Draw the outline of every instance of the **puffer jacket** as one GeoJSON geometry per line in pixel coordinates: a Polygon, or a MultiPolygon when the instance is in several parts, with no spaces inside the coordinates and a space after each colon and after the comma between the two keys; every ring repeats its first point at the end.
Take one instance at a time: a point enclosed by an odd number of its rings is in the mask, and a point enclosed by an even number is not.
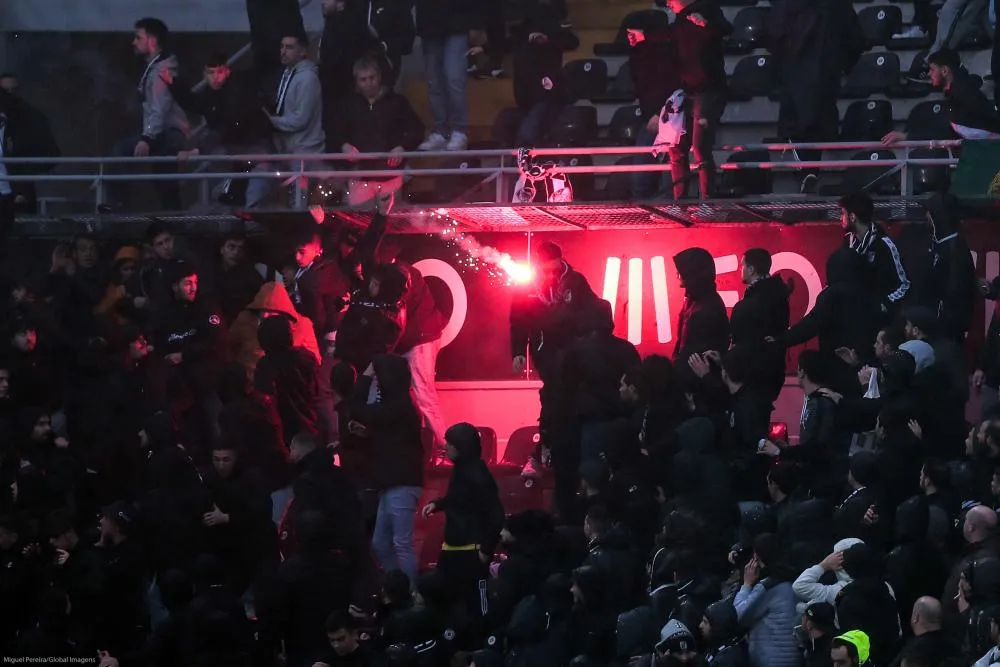
{"type": "Polygon", "coordinates": [[[259,312],[279,313],[288,317],[291,324],[293,347],[302,347],[312,353],[319,365],[322,361],[312,321],[296,311],[285,287],[278,282],[268,282],[262,286],[253,300],[235,319],[228,333],[228,345],[231,358],[246,367],[248,376],[252,377],[258,361],[265,355],[258,339],[258,316],[259,312]]]}
{"type": "Polygon", "coordinates": [[[791,582],[782,582],[771,585],[767,579],[751,588],[742,585],[734,600],[734,605],[742,626],[748,628],[749,649],[752,665],[772,667],[798,667],[801,663],[801,654],[792,631],[799,622],[799,616],[796,611],[795,596],[791,582]]]}

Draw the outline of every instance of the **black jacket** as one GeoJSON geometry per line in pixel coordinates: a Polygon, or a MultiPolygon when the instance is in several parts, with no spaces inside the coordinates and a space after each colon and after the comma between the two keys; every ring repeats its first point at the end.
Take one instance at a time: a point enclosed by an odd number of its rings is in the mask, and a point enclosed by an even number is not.
{"type": "Polygon", "coordinates": [[[640,560],[626,528],[619,523],[605,534],[594,538],[589,545],[587,554],[581,566],[592,567],[605,578],[605,590],[609,592],[607,602],[617,614],[633,607],[636,602],[642,581],[636,574],[641,572],[640,560]]]}
{"type": "Polygon", "coordinates": [[[797,323],[787,330],[780,339],[786,347],[797,345],[818,336],[820,349],[832,353],[839,347],[847,347],[855,350],[861,360],[872,359],[874,342],[882,317],[881,308],[864,283],[865,268],[863,260],[850,249],[842,248],[833,253],[826,262],[827,285],[818,295],[814,308],[797,323]]]}
{"type": "Polygon", "coordinates": [[[561,363],[560,382],[570,398],[572,414],[577,418],[586,421],[605,421],[624,415],[619,394],[619,387],[622,375],[640,364],[640,357],[634,345],[624,339],[616,337],[605,331],[595,331],[573,341],[566,350],[561,363]]]}
{"type": "Polygon", "coordinates": [[[941,334],[957,340],[963,339],[970,327],[973,307],[976,297],[976,275],[969,248],[958,227],[959,215],[956,202],[952,196],[934,195],[926,204],[932,223],[931,251],[932,267],[920,292],[920,302],[936,312],[941,334]]]}
{"type": "Polygon", "coordinates": [[[879,225],[873,224],[868,233],[860,239],[852,233],[847,235],[845,241],[847,245],[865,259],[869,268],[867,280],[875,297],[878,298],[884,311],[890,315],[895,313],[898,307],[909,291],[910,283],[903,265],[900,253],[894,242],[879,225]]]}
{"type": "MultiPolygon", "coordinates": [[[[240,149],[265,142],[271,134],[270,123],[261,108],[260,92],[245,73],[234,73],[218,91],[207,85],[197,92],[193,92],[190,82],[177,80],[170,87],[171,96],[187,113],[201,115],[205,120],[206,128],[223,147],[229,150],[240,149]]],[[[208,145],[203,147],[209,150],[215,146],[208,145]]]]}
{"type": "MultiPolygon", "coordinates": [[[[353,64],[360,58],[376,49],[377,43],[369,29],[368,14],[370,3],[365,0],[348,0],[343,3],[344,9],[324,17],[324,26],[320,44],[319,73],[324,95],[324,107],[333,102],[340,102],[354,91],[355,85],[353,73],[353,64]]],[[[338,152],[340,144],[336,144],[338,152]]]]}
{"type": "Polygon", "coordinates": [[[946,563],[941,553],[927,539],[930,516],[929,507],[925,496],[919,495],[906,500],[897,508],[894,528],[896,545],[886,557],[887,580],[893,588],[901,616],[909,615],[915,601],[922,596],[938,596],[943,589],[947,576],[946,563]]]}
{"type": "Polygon", "coordinates": [[[397,353],[404,354],[419,345],[440,339],[444,328],[447,324],[447,319],[438,307],[435,297],[419,270],[408,264],[397,261],[398,265],[407,275],[406,288],[402,301],[406,314],[405,327],[396,347],[397,353]]]}
{"type": "Polygon", "coordinates": [[[579,38],[569,30],[560,26],[560,16],[553,6],[536,2],[529,5],[527,18],[512,30],[511,38],[514,45],[513,57],[514,61],[514,99],[518,107],[526,111],[537,104],[546,100],[560,105],[569,102],[566,87],[566,76],[563,69],[563,52],[575,50],[579,45],[579,38]],[[548,40],[541,44],[529,42],[528,37],[533,33],[542,33],[548,40]]]}
{"type": "Polygon", "coordinates": [[[785,354],[781,346],[764,341],[769,337],[778,339],[789,326],[789,302],[790,290],[780,276],[769,276],[747,286],[742,299],[733,306],[730,318],[732,346],[752,346],[757,350],[758,374],[762,381],[773,393],[776,399],[785,381],[785,354]]]}
{"type": "Polygon", "coordinates": [[[177,368],[192,390],[199,393],[215,386],[221,366],[226,359],[226,330],[219,312],[201,301],[189,302],[173,299],[154,318],[154,343],[156,354],[166,356],[175,353],[182,353],[182,359],[177,368]]]}
{"type": "Polygon", "coordinates": [[[679,375],[690,380],[692,375],[687,362],[690,355],[711,350],[722,352],[728,349],[730,332],[729,321],[725,306],[716,289],[714,260],[709,252],[701,248],[689,248],[674,256],[673,260],[686,292],[685,301],[679,316],[676,342],[673,357],[679,375]]]}
{"type": "Polygon", "coordinates": [[[730,600],[722,600],[708,606],[703,615],[709,622],[711,626],[711,633],[708,639],[709,647],[706,658],[713,667],[750,667],[747,643],[742,637],[737,613],[730,600]]]}
{"type": "Polygon", "coordinates": [[[993,133],[1000,133],[1000,118],[993,103],[988,100],[981,90],[978,78],[962,72],[956,75],[951,85],[945,89],[944,94],[948,109],[950,123],[993,133]]]}
{"type": "Polygon", "coordinates": [[[263,284],[264,280],[254,266],[249,263],[242,264],[232,269],[226,269],[220,261],[207,276],[206,293],[212,296],[214,302],[218,304],[227,327],[231,326],[238,315],[253,302],[255,296],[263,284]]]}
{"type": "Polygon", "coordinates": [[[350,304],[343,316],[336,340],[335,354],[337,358],[352,364],[359,373],[363,373],[376,355],[394,352],[406,326],[406,312],[402,299],[405,288],[406,276],[396,265],[379,265],[374,273],[378,277],[380,285],[378,296],[369,296],[367,285],[352,294],[350,304]]]}
{"type": "Polygon", "coordinates": [[[727,89],[727,81],[724,62],[724,38],[731,34],[732,27],[715,0],[695,0],[678,13],[676,20],[669,28],[669,38],[674,42],[677,56],[677,68],[680,72],[681,86],[688,94],[693,94],[727,89]],[[701,27],[696,25],[687,18],[694,14],[700,14],[705,20],[707,26],[701,27]]]}
{"type": "Polygon", "coordinates": [[[874,506],[876,512],[880,517],[885,515],[888,511],[883,502],[881,493],[873,487],[865,487],[850,494],[840,506],[835,510],[833,522],[835,540],[839,540],[850,537],[861,539],[867,544],[876,547],[883,546],[888,537],[883,529],[882,521],[870,526],[864,520],[864,515],[870,507],[874,506]]]}
{"type": "Polygon", "coordinates": [[[484,0],[415,0],[417,33],[424,39],[441,40],[450,36],[467,34],[471,30],[483,29],[484,17],[488,10],[484,0]]]}
{"type": "Polygon", "coordinates": [[[856,579],[842,589],[837,598],[837,618],[842,627],[847,627],[864,631],[869,636],[871,643],[871,658],[874,665],[885,664],[895,654],[899,640],[900,624],[896,602],[890,592],[887,583],[879,578],[856,579]]]}
{"type": "MultiPolygon", "coordinates": [[[[3,154],[10,158],[58,158],[61,154],[46,116],[20,98],[3,92],[0,96],[0,112],[6,115],[4,134],[3,154]]],[[[29,181],[10,182],[13,195],[25,196],[26,202],[21,208],[28,212],[34,212],[37,208],[35,184],[29,181]]],[[[52,170],[55,165],[43,163],[41,164],[23,164],[7,166],[8,173],[13,176],[20,176],[44,174],[52,170]]]]}
{"type": "Polygon", "coordinates": [[[410,104],[407,98],[386,88],[378,98],[371,102],[356,92],[341,103],[340,116],[342,123],[337,132],[337,151],[343,143],[351,144],[361,152],[387,152],[399,146],[408,151],[414,151],[421,141],[424,133],[424,125],[410,104]]]}
{"type": "Polygon", "coordinates": [[[374,403],[367,403],[370,383],[359,381],[357,389],[361,399],[351,409],[352,418],[366,427],[366,446],[371,448],[372,467],[374,488],[382,490],[403,486],[423,487],[423,448],[421,438],[421,419],[410,395],[411,375],[408,363],[403,357],[389,354],[378,354],[373,359],[375,380],[378,384],[377,397],[374,403]]]}
{"type": "Polygon", "coordinates": [[[300,432],[315,434],[319,432],[317,424],[317,404],[319,393],[318,375],[319,367],[313,354],[304,348],[291,346],[291,339],[287,323],[277,318],[268,318],[261,325],[257,336],[266,355],[259,361],[254,374],[255,390],[274,399],[280,417],[285,442],[290,443],[292,438],[300,432]]]}
{"type": "MultiPolygon", "coordinates": [[[[998,314],[1000,307],[1000,278],[994,278],[991,284],[989,298],[994,300],[994,305],[990,322],[978,363],[977,368],[982,370],[986,373],[985,384],[993,388],[1000,387],[1000,318],[998,314]]],[[[991,315],[987,306],[987,317],[991,315]]]]}
{"type": "Polygon", "coordinates": [[[681,84],[681,79],[676,64],[676,44],[667,37],[663,27],[649,27],[645,31],[646,39],[631,47],[629,53],[629,71],[634,84],[643,121],[659,114],[666,101],[681,84]]]}
{"type": "Polygon", "coordinates": [[[543,381],[555,374],[560,353],[577,336],[586,332],[581,323],[598,304],[599,300],[584,276],[564,262],[565,270],[554,286],[540,286],[532,293],[515,300],[511,307],[510,322],[511,351],[512,357],[524,355],[527,347],[543,381]]]}
{"type": "Polygon", "coordinates": [[[481,552],[492,553],[497,543],[504,518],[504,510],[499,498],[497,485],[481,456],[481,447],[478,441],[464,434],[453,431],[457,426],[449,430],[456,437],[448,442],[458,449],[459,455],[454,465],[445,496],[433,501],[437,509],[445,512],[444,543],[455,546],[478,545],[481,552]]]}
{"type": "Polygon", "coordinates": [[[348,555],[353,571],[363,566],[363,558],[367,551],[364,541],[364,529],[360,503],[354,486],[341,469],[333,465],[334,451],[329,448],[321,448],[313,451],[295,464],[296,476],[292,484],[293,500],[288,510],[288,518],[291,522],[290,529],[297,531],[303,516],[309,512],[322,512],[326,518],[333,547],[348,555]]]}
{"type": "Polygon", "coordinates": [[[796,461],[803,467],[803,480],[815,495],[824,495],[824,491],[841,488],[846,475],[849,439],[844,431],[838,428],[836,421],[837,406],[829,399],[815,392],[805,397],[800,419],[800,433],[799,442],[796,446],[782,448],[781,459],[796,461]]]}

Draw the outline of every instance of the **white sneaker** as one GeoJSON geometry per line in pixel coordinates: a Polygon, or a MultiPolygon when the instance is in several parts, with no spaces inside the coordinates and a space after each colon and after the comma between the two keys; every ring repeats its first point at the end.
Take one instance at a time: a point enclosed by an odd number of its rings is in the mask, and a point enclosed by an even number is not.
{"type": "Polygon", "coordinates": [[[927,37],[927,33],[917,25],[913,25],[904,31],[893,35],[892,39],[921,39],[927,37]]]}
{"type": "Polygon", "coordinates": [[[468,139],[465,133],[453,131],[445,146],[445,150],[450,151],[460,151],[465,150],[468,144],[468,139]]]}
{"type": "Polygon", "coordinates": [[[427,138],[427,139],[418,146],[418,151],[437,151],[445,149],[445,147],[449,145],[449,141],[445,139],[445,137],[439,133],[433,131],[427,138]]]}

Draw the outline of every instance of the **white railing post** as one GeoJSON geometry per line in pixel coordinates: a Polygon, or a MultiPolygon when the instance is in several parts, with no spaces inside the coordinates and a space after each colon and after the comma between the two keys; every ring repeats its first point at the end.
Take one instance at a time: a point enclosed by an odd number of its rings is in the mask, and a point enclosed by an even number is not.
{"type": "Polygon", "coordinates": [[[309,180],[304,176],[306,160],[302,159],[298,161],[298,172],[295,178],[295,188],[294,192],[295,202],[293,208],[297,210],[303,210],[307,208],[307,203],[309,188],[309,180]]]}
{"type": "Polygon", "coordinates": [[[98,163],[98,172],[96,182],[96,196],[95,198],[96,206],[99,207],[105,204],[104,195],[104,185],[103,181],[104,171],[104,162],[102,161],[98,163]]]}
{"type": "Polygon", "coordinates": [[[910,196],[910,192],[909,163],[911,149],[907,145],[904,149],[903,163],[900,171],[901,183],[901,196],[910,196]]]}

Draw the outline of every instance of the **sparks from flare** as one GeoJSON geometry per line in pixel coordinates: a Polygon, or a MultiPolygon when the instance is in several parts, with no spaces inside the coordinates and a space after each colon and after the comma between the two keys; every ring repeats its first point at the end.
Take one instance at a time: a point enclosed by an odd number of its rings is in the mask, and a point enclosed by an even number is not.
{"type": "Polygon", "coordinates": [[[474,238],[458,230],[459,222],[449,216],[446,209],[437,209],[422,214],[428,218],[428,222],[436,225],[440,229],[435,233],[450,246],[456,249],[456,260],[458,265],[474,272],[486,271],[490,278],[508,285],[523,285],[532,282],[535,270],[528,264],[514,260],[509,253],[501,252],[490,246],[481,244],[474,238]]]}

